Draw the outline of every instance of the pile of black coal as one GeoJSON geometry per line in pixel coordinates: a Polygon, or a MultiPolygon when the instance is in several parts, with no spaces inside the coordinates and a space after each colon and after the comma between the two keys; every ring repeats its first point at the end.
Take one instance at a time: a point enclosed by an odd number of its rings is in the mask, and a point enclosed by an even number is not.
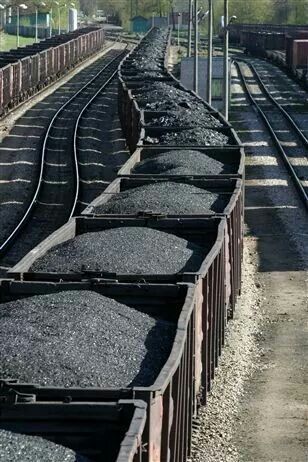
{"type": "Polygon", "coordinates": [[[148,158],[137,164],[131,173],[138,174],[146,174],[185,175],[214,175],[234,173],[234,169],[229,165],[221,162],[215,159],[206,153],[195,150],[178,150],[174,150],[165,152],[148,158]]]}
{"type": "MultiPolygon", "coordinates": [[[[170,352],[175,333],[175,324],[158,319],[92,291],[66,291],[47,295],[35,296],[2,304],[0,318],[1,347],[0,352],[0,375],[2,379],[14,379],[26,383],[36,383],[43,386],[121,388],[131,385],[148,386],[154,383],[170,352]]],[[[92,236],[92,246],[97,242],[92,236]]]]}

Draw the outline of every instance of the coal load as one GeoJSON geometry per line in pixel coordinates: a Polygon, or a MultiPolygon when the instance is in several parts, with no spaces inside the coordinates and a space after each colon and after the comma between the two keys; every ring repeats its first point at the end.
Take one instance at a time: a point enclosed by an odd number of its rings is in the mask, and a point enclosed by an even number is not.
{"type": "Polygon", "coordinates": [[[185,108],[193,109],[193,106],[190,106],[198,99],[188,92],[178,88],[172,83],[156,81],[147,84],[134,91],[134,95],[142,107],[146,109],[153,110],[159,110],[156,108],[156,104],[165,100],[167,103],[169,100],[171,105],[172,101],[175,105],[174,107],[181,106],[185,108]]]}
{"type": "Polygon", "coordinates": [[[204,122],[204,125],[210,124],[209,126],[221,127],[222,125],[220,121],[212,116],[203,102],[193,95],[188,92],[176,87],[174,84],[165,82],[157,81],[146,84],[133,92],[136,98],[139,106],[142,109],[150,111],[159,111],[174,112],[176,118],[184,120],[181,124],[187,123],[191,124],[191,118],[194,122],[199,119],[204,122]],[[195,118],[197,114],[199,118],[195,118]]]}
{"type": "MultiPolygon", "coordinates": [[[[163,69],[162,59],[164,59],[166,43],[167,36],[167,32],[158,30],[151,33],[149,35],[134,52],[131,56],[130,60],[129,65],[131,69],[135,69],[137,73],[141,71],[158,71],[163,69]]],[[[124,66],[127,64],[125,62],[124,66]]]]}
{"type": "Polygon", "coordinates": [[[173,150],[148,158],[138,164],[131,173],[138,174],[148,174],[183,175],[216,175],[229,173],[233,173],[231,167],[199,151],[189,150],[173,150]]]}
{"type": "Polygon", "coordinates": [[[72,450],[51,442],[40,437],[24,435],[25,434],[14,433],[0,429],[0,460],[4,462],[76,462],[81,461],[72,450]]]}
{"type": "Polygon", "coordinates": [[[172,131],[165,133],[158,137],[154,136],[146,136],[145,141],[146,144],[160,144],[164,145],[185,146],[222,146],[230,144],[229,141],[229,137],[215,130],[202,128],[203,127],[195,127],[197,128],[187,130],[183,129],[182,131],[172,131]]]}
{"type": "MultiPolygon", "coordinates": [[[[155,80],[158,79],[158,80],[163,78],[164,76],[165,78],[165,73],[161,71],[140,71],[138,74],[138,79],[151,79],[155,80]]],[[[125,75],[124,77],[125,81],[134,81],[136,80],[136,76],[135,74],[133,75],[125,75]]]]}
{"type": "MultiPolygon", "coordinates": [[[[157,62],[157,59],[153,59],[155,55],[153,51],[152,57],[144,57],[140,57],[132,58],[130,65],[131,69],[135,69],[137,71],[141,70],[144,71],[144,70],[148,71],[149,70],[154,71],[158,71],[162,70],[163,67],[161,63],[157,62]]],[[[149,56],[152,56],[150,55],[152,54],[148,53],[149,56]]]]}
{"type": "Polygon", "coordinates": [[[109,201],[95,208],[94,212],[98,214],[136,214],[142,212],[148,212],[178,215],[205,214],[222,213],[226,205],[226,199],[222,198],[219,194],[184,183],[168,181],[163,182],[153,183],[130,189],[112,197],[109,201]]]}
{"type": "Polygon", "coordinates": [[[172,274],[184,271],[197,271],[203,262],[207,249],[201,248],[195,244],[171,234],[145,227],[118,227],[94,233],[86,233],[78,236],[52,249],[44,256],[36,261],[31,268],[31,271],[76,272],[89,270],[121,274],[172,274]]]}
{"type": "Polygon", "coordinates": [[[166,128],[170,127],[187,128],[191,127],[192,128],[198,126],[218,128],[223,126],[221,122],[212,115],[204,108],[197,113],[193,108],[179,108],[178,111],[169,112],[164,115],[160,115],[159,117],[154,117],[146,124],[149,126],[166,128]]]}
{"type": "Polygon", "coordinates": [[[125,387],[129,385],[149,386],[153,383],[169,355],[175,332],[175,324],[160,320],[91,291],[69,291],[52,294],[32,297],[3,304],[1,308],[1,326],[0,377],[6,379],[16,379],[22,382],[35,383],[45,386],[78,387],[125,387]]]}

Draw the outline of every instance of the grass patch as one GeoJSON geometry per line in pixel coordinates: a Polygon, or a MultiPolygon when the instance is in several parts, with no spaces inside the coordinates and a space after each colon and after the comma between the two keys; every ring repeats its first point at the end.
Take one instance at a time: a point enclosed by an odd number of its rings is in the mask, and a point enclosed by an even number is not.
{"type": "MultiPolygon", "coordinates": [[[[15,35],[11,35],[4,33],[0,33],[0,51],[6,51],[17,48],[17,39],[15,35]]],[[[19,46],[25,46],[34,43],[35,39],[30,37],[24,37],[20,36],[19,42],[19,46]]]]}

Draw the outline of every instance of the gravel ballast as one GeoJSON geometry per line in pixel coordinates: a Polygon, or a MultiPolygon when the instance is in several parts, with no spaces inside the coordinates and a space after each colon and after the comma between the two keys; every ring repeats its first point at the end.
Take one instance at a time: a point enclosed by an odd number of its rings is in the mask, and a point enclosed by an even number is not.
{"type": "Polygon", "coordinates": [[[264,321],[264,313],[261,309],[261,290],[256,286],[257,256],[257,244],[254,240],[246,239],[244,249],[244,260],[242,294],[236,308],[234,320],[228,324],[226,333],[225,346],[220,360],[220,364],[216,371],[214,384],[206,405],[201,407],[195,423],[192,439],[192,452],[189,462],[232,462],[253,461],[249,458],[240,458],[234,442],[234,435],[241,431],[240,402],[244,394],[247,381],[252,374],[260,372],[259,359],[263,352],[258,343],[261,328],[264,321]]]}
{"type": "Polygon", "coordinates": [[[180,175],[217,175],[225,173],[234,173],[232,167],[217,160],[199,151],[191,150],[173,150],[148,158],[137,164],[132,173],[137,174],[157,174],[180,175]]]}
{"type": "Polygon", "coordinates": [[[40,437],[21,434],[11,432],[0,429],[0,460],[3,462],[77,462],[80,460],[72,450],[51,442],[40,437]]]}
{"type": "Polygon", "coordinates": [[[221,197],[219,194],[187,184],[169,181],[164,181],[157,183],[151,183],[122,192],[110,198],[108,202],[95,208],[93,213],[102,214],[135,214],[144,211],[150,211],[154,213],[177,214],[181,215],[188,214],[210,214],[223,212],[227,202],[230,197],[226,196],[221,197]]]}
{"type": "Polygon", "coordinates": [[[48,295],[36,296],[3,304],[1,308],[1,325],[0,377],[49,386],[78,387],[124,387],[130,385],[148,386],[153,383],[169,355],[175,332],[175,325],[161,320],[157,320],[150,316],[92,291],[68,291],[48,295]]]}
{"type": "Polygon", "coordinates": [[[205,250],[194,244],[176,236],[150,228],[138,227],[120,227],[94,233],[86,233],[78,236],[52,249],[44,256],[36,261],[31,267],[31,271],[80,272],[84,268],[90,270],[97,270],[115,273],[148,274],[170,274],[177,273],[183,270],[190,271],[198,271],[205,255],[205,250]]]}

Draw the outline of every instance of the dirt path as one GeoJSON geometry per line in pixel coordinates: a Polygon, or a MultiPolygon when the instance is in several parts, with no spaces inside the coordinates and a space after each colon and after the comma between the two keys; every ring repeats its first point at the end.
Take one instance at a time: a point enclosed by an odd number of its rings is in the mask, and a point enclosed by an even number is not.
{"type": "Polygon", "coordinates": [[[243,292],[234,322],[230,323],[227,347],[223,355],[221,365],[209,404],[201,413],[198,430],[195,435],[193,462],[304,462],[308,460],[307,436],[308,398],[308,350],[307,346],[308,294],[307,270],[308,260],[308,216],[262,123],[253,109],[249,106],[236,75],[234,75],[233,86],[237,93],[233,95],[232,111],[230,119],[246,147],[246,193],[245,220],[246,224],[243,292]]]}

